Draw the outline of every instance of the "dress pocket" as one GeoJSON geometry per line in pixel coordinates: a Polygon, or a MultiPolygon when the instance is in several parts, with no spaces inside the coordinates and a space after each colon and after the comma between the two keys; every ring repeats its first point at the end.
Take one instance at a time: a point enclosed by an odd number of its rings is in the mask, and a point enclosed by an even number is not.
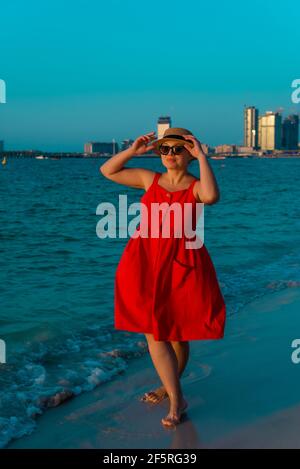
{"type": "Polygon", "coordinates": [[[185,263],[180,262],[182,261],[175,258],[174,257],[172,264],[172,279],[171,283],[172,291],[175,291],[179,289],[185,289],[186,285],[189,280],[189,277],[194,268],[192,265],[188,265],[185,263]]]}

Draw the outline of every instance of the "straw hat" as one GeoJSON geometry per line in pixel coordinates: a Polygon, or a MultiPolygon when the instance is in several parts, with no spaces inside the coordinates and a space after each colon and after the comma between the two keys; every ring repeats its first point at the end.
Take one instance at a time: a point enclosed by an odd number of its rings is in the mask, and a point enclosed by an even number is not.
{"type": "Polygon", "coordinates": [[[189,147],[193,148],[193,143],[190,139],[189,141],[182,135],[194,135],[190,131],[184,128],[169,128],[165,130],[165,131],[162,138],[152,142],[155,145],[153,149],[155,153],[160,154],[159,149],[160,145],[167,141],[173,142],[176,143],[186,143],[189,147]]]}

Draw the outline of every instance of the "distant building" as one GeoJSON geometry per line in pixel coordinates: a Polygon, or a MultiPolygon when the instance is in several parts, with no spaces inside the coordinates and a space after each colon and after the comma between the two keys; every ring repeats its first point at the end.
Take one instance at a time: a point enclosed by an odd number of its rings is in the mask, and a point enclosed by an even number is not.
{"type": "Polygon", "coordinates": [[[0,140],[0,152],[1,154],[4,150],[4,141],[0,140]]]}
{"type": "Polygon", "coordinates": [[[213,146],[207,145],[207,153],[210,154],[214,154],[215,152],[215,148],[213,146]]]}
{"type": "Polygon", "coordinates": [[[216,153],[222,153],[233,154],[237,152],[237,148],[236,145],[232,145],[225,144],[221,145],[217,145],[215,149],[216,153]]]}
{"type": "Polygon", "coordinates": [[[284,119],[283,123],[282,124],[282,148],[287,150],[291,150],[298,149],[299,131],[299,116],[295,114],[296,115],[291,115],[284,119]]]}
{"type": "Polygon", "coordinates": [[[205,153],[208,154],[213,154],[215,151],[216,150],[212,147],[204,143],[201,143],[202,148],[205,153]]]}
{"type": "Polygon", "coordinates": [[[281,125],[282,119],[281,115],[277,112],[268,111],[264,115],[259,117],[259,134],[258,143],[261,150],[272,150],[281,148],[281,139],[282,141],[281,132],[281,125]]]}
{"type": "Polygon", "coordinates": [[[258,109],[253,106],[245,107],[244,112],[244,147],[250,147],[254,149],[258,149],[258,109]]]}
{"type": "Polygon", "coordinates": [[[126,139],[122,141],[121,146],[121,150],[123,151],[127,149],[132,145],[134,141],[130,139],[126,139]]]}
{"type": "Polygon", "coordinates": [[[171,118],[168,116],[164,116],[166,117],[159,117],[157,125],[157,137],[158,139],[162,138],[165,131],[167,129],[171,127],[171,118]]]}
{"type": "Polygon", "coordinates": [[[253,147],[241,146],[237,146],[237,152],[240,154],[244,154],[255,153],[254,149],[253,147]]]}
{"type": "Polygon", "coordinates": [[[115,141],[107,143],[105,142],[89,142],[84,145],[84,153],[87,154],[93,154],[98,153],[96,154],[112,155],[118,152],[118,145],[115,141]]]}

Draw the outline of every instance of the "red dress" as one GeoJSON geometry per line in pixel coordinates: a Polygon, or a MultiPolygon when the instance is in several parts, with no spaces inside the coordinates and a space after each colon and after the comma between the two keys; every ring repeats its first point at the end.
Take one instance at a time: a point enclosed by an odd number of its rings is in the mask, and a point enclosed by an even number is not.
{"type": "MultiPolygon", "coordinates": [[[[185,242],[196,238],[184,236],[174,237],[175,226],[174,217],[169,217],[172,237],[161,237],[164,218],[160,215],[159,222],[159,237],[130,237],[121,257],[115,273],[114,306],[115,329],[124,330],[141,333],[152,333],[155,340],[168,341],[183,341],[207,339],[219,339],[223,337],[224,333],[226,310],[225,303],[218,282],[214,266],[205,245],[192,249],[186,248],[185,242]]],[[[181,205],[187,201],[192,209],[193,227],[196,227],[196,206],[197,202],[193,194],[193,187],[197,179],[193,180],[188,189],[169,192],[157,183],[162,173],[157,172],[151,185],[139,200],[148,207],[148,215],[144,217],[142,211],[139,225],[134,234],[138,233],[143,224],[151,221],[151,211],[150,204],[154,202],[160,203],[165,202],[169,205],[176,201],[181,205]]]]}

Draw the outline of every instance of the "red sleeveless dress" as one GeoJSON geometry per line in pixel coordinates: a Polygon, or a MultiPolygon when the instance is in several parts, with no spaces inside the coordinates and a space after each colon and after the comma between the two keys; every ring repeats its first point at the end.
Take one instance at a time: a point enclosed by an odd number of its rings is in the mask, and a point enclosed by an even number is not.
{"type": "MultiPolygon", "coordinates": [[[[155,340],[168,341],[183,341],[207,339],[218,339],[223,338],[226,313],[226,306],[219,285],[214,266],[204,243],[199,247],[191,249],[186,248],[186,241],[196,237],[186,237],[183,229],[183,237],[174,237],[176,221],[169,215],[170,237],[162,236],[163,223],[164,219],[162,214],[159,219],[159,235],[144,237],[130,237],[121,257],[115,273],[114,304],[114,321],[115,329],[141,333],[152,333],[155,340]]],[[[155,202],[159,204],[165,202],[167,207],[176,202],[180,204],[189,203],[184,208],[190,205],[194,230],[197,219],[195,214],[197,202],[193,194],[193,187],[197,179],[192,182],[187,190],[169,191],[158,184],[161,173],[157,172],[151,185],[139,200],[148,208],[148,213],[145,217],[142,210],[139,227],[135,230],[135,236],[145,223],[151,223],[151,205],[155,202]]]]}

